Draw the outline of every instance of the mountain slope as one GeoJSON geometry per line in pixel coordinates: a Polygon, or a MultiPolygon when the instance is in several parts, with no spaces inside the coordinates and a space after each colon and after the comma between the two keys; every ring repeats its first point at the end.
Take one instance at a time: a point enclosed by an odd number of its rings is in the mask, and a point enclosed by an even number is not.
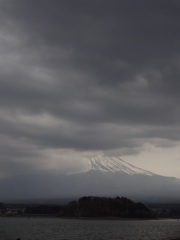
{"type": "Polygon", "coordinates": [[[151,176],[154,175],[153,173],[142,169],[134,166],[122,160],[121,158],[117,157],[106,157],[101,154],[94,158],[90,158],[90,169],[88,170],[96,170],[104,172],[124,172],[130,175],[138,174],[142,174],[151,176]]]}
{"type": "Polygon", "coordinates": [[[85,172],[78,173],[72,174],[67,176],[66,183],[68,183],[66,188],[67,192],[65,191],[68,195],[69,190],[67,189],[71,189],[71,195],[78,196],[86,195],[113,196],[117,195],[129,197],[137,200],[156,201],[164,202],[169,201],[180,201],[180,180],[176,178],[170,177],[161,176],[153,173],[134,166],[124,161],[118,157],[104,157],[102,154],[89,160],[89,170],[85,172]]]}
{"type": "Polygon", "coordinates": [[[40,176],[35,174],[31,175],[17,176],[7,179],[1,179],[0,184],[0,191],[2,196],[7,199],[24,198],[24,199],[37,198],[49,198],[53,197],[70,198],[86,196],[122,196],[130,198],[136,201],[157,202],[165,203],[166,202],[180,202],[180,179],[169,177],[161,176],[132,165],[117,157],[105,157],[102,155],[89,159],[89,168],[87,171],[65,175],[57,173],[48,175],[45,173],[40,176]]]}

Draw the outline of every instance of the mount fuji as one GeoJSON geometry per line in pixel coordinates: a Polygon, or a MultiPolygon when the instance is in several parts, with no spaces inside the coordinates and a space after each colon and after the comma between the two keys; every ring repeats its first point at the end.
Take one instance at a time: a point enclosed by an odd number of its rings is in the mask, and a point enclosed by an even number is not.
{"type": "Polygon", "coordinates": [[[171,177],[162,176],[140,168],[126,162],[118,157],[106,157],[101,154],[97,156],[89,159],[89,167],[87,171],[76,173],[72,173],[66,176],[66,180],[64,180],[64,194],[74,196],[90,195],[105,196],[114,196],[118,195],[132,198],[136,200],[167,202],[175,202],[180,200],[180,179],[175,178],[171,177]]]}
{"type": "Polygon", "coordinates": [[[163,176],[144,170],[126,162],[119,157],[107,157],[102,154],[88,159],[88,167],[86,171],[66,174],[53,173],[49,175],[45,173],[40,176],[35,174],[31,175],[16,176],[12,178],[1,179],[0,184],[1,200],[3,195],[5,199],[22,198],[26,199],[37,198],[78,198],[84,196],[110,196],[108,197],[122,196],[130,198],[136,201],[167,203],[167,202],[176,203],[180,202],[180,179],[163,176]]]}
{"type": "Polygon", "coordinates": [[[100,154],[96,156],[98,157],[92,158],[90,158],[89,170],[96,170],[102,172],[110,172],[114,173],[118,172],[122,172],[126,173],[130,175],[138,174],[142,174],[150,176],[154,175],[153,174],[153,173],[142,169],[128,163],[118,157],[106,157],[102,154],[100,154]]]}

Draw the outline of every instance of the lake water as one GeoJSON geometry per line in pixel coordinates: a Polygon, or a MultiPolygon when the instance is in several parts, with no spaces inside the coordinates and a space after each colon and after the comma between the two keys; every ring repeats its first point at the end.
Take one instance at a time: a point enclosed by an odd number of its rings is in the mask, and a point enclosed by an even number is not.
{"type": "Polygon", "coordinates": [[[91,240],[161,240],[165,240],[172,239],[176,237],[180,237],[180,221],[174,220],[106,220],[80,220],[70,219],[48,218],[20,218],[0,217],[0,240],[15,240],[20,237],[23,240],[91,240]]]}

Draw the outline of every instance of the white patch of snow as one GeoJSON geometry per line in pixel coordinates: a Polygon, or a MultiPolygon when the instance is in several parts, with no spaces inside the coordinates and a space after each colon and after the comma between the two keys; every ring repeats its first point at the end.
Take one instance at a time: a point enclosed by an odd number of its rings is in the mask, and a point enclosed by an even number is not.
{"type": "Polygon", "coordinates": [[[96,170],[104,172],[123,172],[129,174],[129,175],[140,174],[151,176],[154,175],[153,173],[140,168],[134,166],[126,162],[119,157],[106,157],[102,155],[104,154],[99,154],[99,155],[93,158],[90,158],[90,169],[88,170],[96,170]]]}

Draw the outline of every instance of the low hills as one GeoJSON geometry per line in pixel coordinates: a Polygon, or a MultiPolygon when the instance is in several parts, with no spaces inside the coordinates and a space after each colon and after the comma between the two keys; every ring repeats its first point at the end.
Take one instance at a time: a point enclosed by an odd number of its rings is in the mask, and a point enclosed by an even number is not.
{"type": "Polygon", "coordinates": [[[83,218],[106,218],[110,219],[121,218],[152,218],[153,216],[152,212],[145,205],[141,203],[136,203],[129,199],[124,197],[118,197],[112,198],[108,197],[86,196],[79,198],[79,200],[75,200],[70,202],[66,205],[62,206],[52,205],[40,205],[28,206],[25,211],[25,215],[49,215],[47,214],[55,215],[58,217],[83,218]]]}
{"type": "Polygon", "coordinates": [[[63,212],[59,215],[64,216],[65,216],[85,218],[151,218],[153,217],[152,213],[144,204],[140,203],[136,203],[131,200],[124,197],[118,197],[114,198],[106,197],[101,197],[87,196],[81,198],[77,201],[70,202],[65,208],[63,212]]]}

